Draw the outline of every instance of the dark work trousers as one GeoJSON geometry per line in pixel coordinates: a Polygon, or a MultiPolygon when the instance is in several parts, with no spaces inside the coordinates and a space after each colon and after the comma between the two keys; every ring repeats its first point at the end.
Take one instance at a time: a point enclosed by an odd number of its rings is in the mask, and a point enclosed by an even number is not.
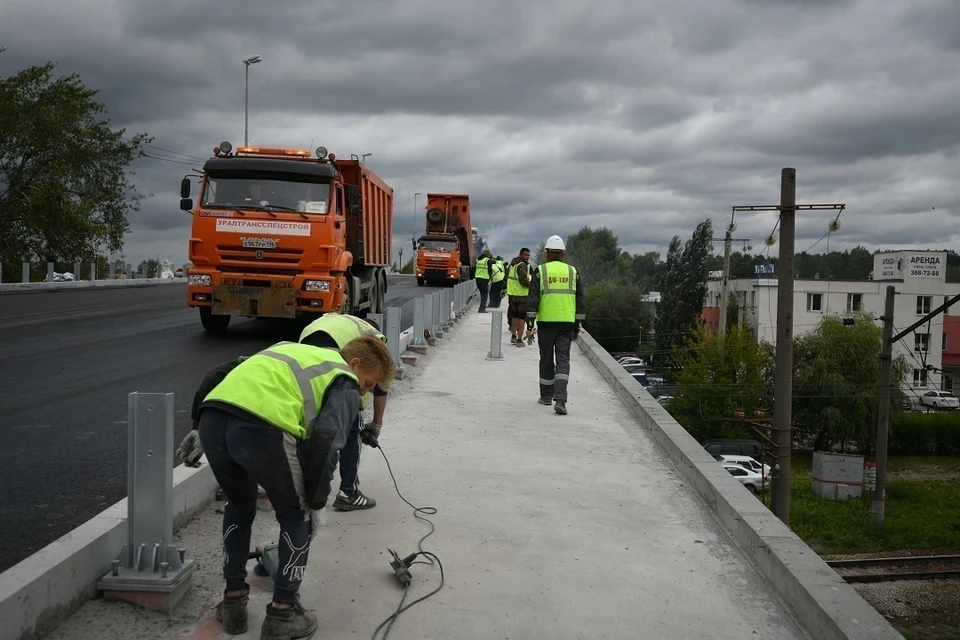
{"type": "Polygon", "coordinates": [[[504,287],[504,281],[495,282],[490,284],[490,308],[499,308],[504,287]]]}
{"type": "Polygon", "coordinates": [[[570,350],[574,333],[573,328],[563,328],[543,323],[538,323],[537,338],[540,354],[540,396],[544,398],[566,402],[570,368],[570,350]]]}
{"type": "Polygon", "coordinates": [[[340,488],[344,493],[351,494],[358,489],[358,474],[361,446],[360,434],[362,429],[362,425],[359,415],[353,425],[347,437],[346,443],[340,454],[339,462],[341,482],[340,488]]]}
{"type": "Polygon", "coordinates": [[[306,569],[311,534],[310,513],[304,501],[304,480],[297,452],[299,441],[287,432],[250,422],[216,408],[207,408],[200,413],[199,432],[201,443],[216,479],[227,497],[222,526],[224,573],[227,591],[239,591],[245,588],[253,522],[257,512],[258,484],[264,488],[271,502],[281,529],[279,540],[279,572],[274,578],[274,601],[278,603],[294,603],[306,569]]]}
{"type": "Polygon", "coordinates": [[[489,279],[476,278],[476,282],[480,295],[479,312],[483,312],[486,310],[489,287],[489,279]]]}

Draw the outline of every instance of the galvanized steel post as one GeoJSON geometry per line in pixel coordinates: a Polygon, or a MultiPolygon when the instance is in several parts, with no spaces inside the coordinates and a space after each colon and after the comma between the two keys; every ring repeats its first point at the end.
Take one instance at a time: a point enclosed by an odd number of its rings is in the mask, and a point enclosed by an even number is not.
{"type": "Polygon", "coordinates": [[[115,279],[116,275],[115,270],[116,266],[115,261],[111,260],[109,264],[108,271],[109,269],[109,279],[111,280],[115,279]]]}
{"type": "Polygon", "coordinates": [[[80,262],[75,262],[74,265],[74,270],[73,274],[76,281],[80,281],[80,262]]]}
{"type": "Polygon", "coordinates": [[[434,301],[432,295],[427,295],[422,298],[424,305],[424,313],[423,317],[424,325],[424,329],[429,332],[429,334],[432,338],[435,334],[435,327],[433,323],[434,311],[434,301]]]}
{"type": "Polygon", "coordinates": [[[26,261],[22,263],[22,283],[30,283],[30,277],[31,263],[26,261]]]}
{"type": "Polygon", "coordinates": [[[368,318],[376,324],[380,331],[386,335],[384,323],[384,318],[383,314],[368,314],[368,318]]]}
{"type": "Polygon", "coordinates": [[[492,311],[491,326],[490,350],[486,356],[486,360],[495,360],[500,361],[504,359],[501,347],[502,325],[503,315],[502,311],[492,311]]]}
{"type": "Polygon", "coordinates": [[[452,326],[451,317],[451,313],[450,290],[445,290],[442,291],[443,296],[442,309],[444,328],[448,328],[452,326]]]}
{"type": "Polygon", "coordinates": [[[410,342],[410,346],[426,346],[426,341],[424,337],[424,331],[425,327],[424,320],[424,314],[425,300],[421,297],[414,300],[414,316],[413,333],[410,342]]]}
{"type": "Polygon", "coordinates": [[[113,565],[112,571],[100,580],[97,587],[122,599],[131,599],[130,592],[162,593],[169,597],[163,609],[170,610],[187,590],[189,577],[196,568],[195,560],[185,558],[185,550],[173,545],[173,486],[174,426],[175,405],[173,393],[134,393],[128,395],[128,453],[127,540],[113,565]]]}
{"type": "Polygon", "coordinates": [[[433,327],[432,334],[438,337],[442,337],[444,332],[444,328],[442,324],[442,316],[441,312],[442,302],[440,292],[435,292],[431,294],[433,301],[433,320],[432,318],[433,327]]]}
{"type": "Polygon", "coordinates": [[[52,282],[54,278],[54,262],[47,262],[47,281],[52,282]]]}
{"type": "Polygon", "coordinates": [[[386,310],[386,327],[387,345],[398,370],[402,368],[402,362],[400,356],[400,333],[401,309],[398,307],[388,307],[386,310]]]}
{"type": "Polygon", "coordinates": [[[97,278],[97,263],[95,262],[91,262],[90,267],[90,280],[91,282],[96,280],[97,278]]]}

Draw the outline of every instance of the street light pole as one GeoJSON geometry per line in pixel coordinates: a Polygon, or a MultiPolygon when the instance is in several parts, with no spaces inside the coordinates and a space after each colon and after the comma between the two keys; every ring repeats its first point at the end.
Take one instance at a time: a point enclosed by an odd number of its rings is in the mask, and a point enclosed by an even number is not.
{"type": "Polygon", "coordinates": [[[245,65],[245,124],[244,147],[248,147],[248,107],[249,73],[250,65],[258,63],[262,61],[262,57],[258,55],[242,60],[245,65]]]}
{"type": "Polygon", "coordinates": [[[361,154],[361,162],[364,163],[365,163],[366,156],[367,157],[373,155],[373,153],[363,153],[365,154],[361,154]]]}

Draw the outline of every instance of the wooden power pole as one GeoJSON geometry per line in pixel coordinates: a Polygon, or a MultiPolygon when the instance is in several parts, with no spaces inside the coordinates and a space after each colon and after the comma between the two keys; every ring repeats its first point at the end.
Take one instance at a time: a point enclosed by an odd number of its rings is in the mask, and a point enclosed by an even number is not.
{"type": "Polygon", "coordinates": [[[771,510],[780,520],[789,525],[790,505],[792,427],[793,345],[795,226],[796,210],[844,210],[845,204],[820,204],[796,205],[796,168],[783,168],[781,172],[781,196],[779,205],[735,206],[732,211],[780,211],[780,244],[778,268],[778,290],[774,393],[774,435],[776,466],[772,477],[771,510]]]}
{"type": "Polygon", "coordinates": [[[892,362],[892,341],[895,304],[895,286],[887,285],[886,292],[883,320],[880,376],[876,441],[876,482],[872,506],[872,531],[876,536],[882,532],[885,512],[885,488],[890,408],[892,362]]]}

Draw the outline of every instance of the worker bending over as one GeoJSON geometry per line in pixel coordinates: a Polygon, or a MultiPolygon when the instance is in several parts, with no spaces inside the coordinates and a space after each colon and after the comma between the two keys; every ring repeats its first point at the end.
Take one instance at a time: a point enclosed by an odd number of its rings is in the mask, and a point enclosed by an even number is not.
{"type": "Polygon", "coordinates": [[[546,261],[534,271],[531,279],[527,302],[526,318],[528,328],[532,331],[535,321],[538,326],[538,342],[540,350],[540,396],[538,403],[549,406],[553,400],[556,414],[567,415],[568,386],[570,369],[570,349],[572,341],[578,340],[581,324],[585,318],[585,304],[582,282],[576,269],[563,261],[565,246],[561,237],[553,235],[545,243],[546,261]]]}
{"type": "MultiPolygon", "coordinates": [[[[363,425],[362,412],[367,406],[367,394],[361,398],[360,411],[341,452],[339,464],[341,484],[332,508],[342,511],[347,511],[373,508],[377,501],[366,496],[360,491],[358,478],[361,443],[377,448],[386,405],[387,391],[378,384],[373,388],[373,422],[363,425]]],[[[373,321],[360,319],[354,316],[335,313],[327,313],[310,323],[300,335],[299,342],[321,348],[340,350],[353,339],[369,333],[386,344],[386,338],[373,321]]]]}
{"type": "Polygon", "coordinates": [[[213,472],[227,499],[223,519],[224,575],[226,582],[224,599],[217,607],[217,619],[223,622],[225,632],[233,635],[246,633],[249,587],[246,581],[252,524],[257,512],[258,485],[265,489],[280,526],[278,548],[280,569],[274,577],[274,593],[261,628],[261,638],[305,638],[315,633],[318,618],[299,603],[299,589],[305,573],[310,542],[314,534],[312,511],[326,506],[338,457],[359,414],[361,397],[378,384],[386,390],[395,376],[395,365],[385,344],[374,336],[366,334],[347,343],[340,352],[299,343],[281,342],[238,363],[203,400],[199,410],[199,438],[213,472]]]}

